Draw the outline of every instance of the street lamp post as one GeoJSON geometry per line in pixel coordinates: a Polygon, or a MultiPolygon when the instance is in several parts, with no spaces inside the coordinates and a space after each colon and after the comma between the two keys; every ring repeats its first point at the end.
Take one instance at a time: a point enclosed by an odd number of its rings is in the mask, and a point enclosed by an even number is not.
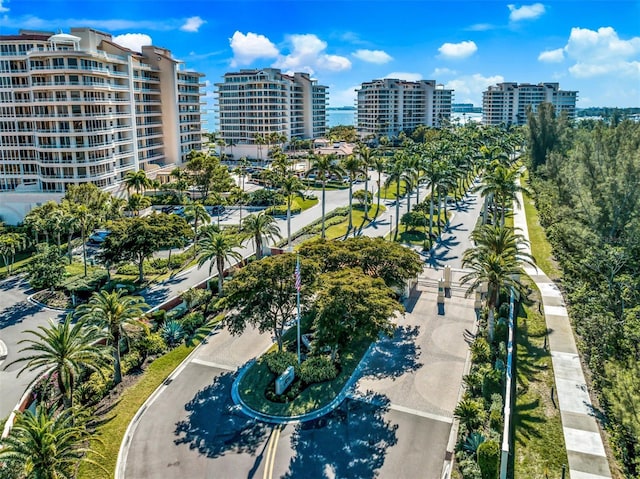
{"type": "Polygon", "coordinates": [[[393,215],[390,215],[389,231],[390,241],[392,240],[392,229],[393,219],[393,215]]]}

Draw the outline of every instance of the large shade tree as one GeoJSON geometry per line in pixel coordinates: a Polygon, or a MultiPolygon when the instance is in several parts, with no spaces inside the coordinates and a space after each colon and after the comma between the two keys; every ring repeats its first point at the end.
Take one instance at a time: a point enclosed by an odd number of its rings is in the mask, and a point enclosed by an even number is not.
{"type": "MultiPolygon", "coordinates": [[[[292,320],[296,305],[296,281],[294,275],[296,264],[296,256],[290,252],[250,263],[235,274],[233,279],[227,284],[224,300],[228,313],[224,321],[232,334],[241,334],[249,324],[255,326],[261,333],[269,331],[275,337],[279,350],[282,350],[282,338],[287,322],[292,320]]],[[[312,295],[316,279],[316,265],[311,261],[301,257],[300,264],[301,287],[300,292],[301,303],[305,304],[312,295]]]]}

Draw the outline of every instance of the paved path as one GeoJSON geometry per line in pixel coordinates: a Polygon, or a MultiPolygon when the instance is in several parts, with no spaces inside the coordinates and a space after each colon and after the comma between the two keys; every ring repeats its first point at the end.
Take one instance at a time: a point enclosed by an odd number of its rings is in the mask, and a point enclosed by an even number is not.
{"type": "MultiPolygon", "coordinates": [[[[560,409],[571,479],[592,479],[611,478],[610,471],[598,424],[594,416],[594,409],[589,395],[571,325],[562,294],[554,283],[541,270],[525,265],[525,271],[536,284],[541,293],[547,327],[549,334],[549,343],[554,371],[557,395],[560,409]]],[[[514,226],[522,231],[523,236],[529,238],[525,210],[514,204],[514,226]]],[[[522,195],[518,192],[517,201],[524,206],[522,195]]],[[[530,247],[523,248],[530,254],[530,247]]]]}

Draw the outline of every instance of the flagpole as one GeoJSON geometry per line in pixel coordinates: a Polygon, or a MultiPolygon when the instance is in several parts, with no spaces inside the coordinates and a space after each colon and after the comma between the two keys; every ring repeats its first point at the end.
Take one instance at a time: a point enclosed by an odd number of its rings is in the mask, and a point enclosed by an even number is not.
{"type": "Polygon", "coordinates": [[[299,255],[297,255],[296,260],[296,279],[297,301],[297,356],[298,364],[302,363],[301,362],[300,341],[301,343],[300,326],[300,297],[301,277],[300,268],[299,255]]]}

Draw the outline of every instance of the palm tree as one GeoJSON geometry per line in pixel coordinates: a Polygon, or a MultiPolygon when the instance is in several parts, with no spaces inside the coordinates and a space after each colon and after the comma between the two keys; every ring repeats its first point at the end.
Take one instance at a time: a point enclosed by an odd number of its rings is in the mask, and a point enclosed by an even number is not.
{"type": "Polygon", "coordinates": [[[129,196],[127,204],[127,209],[132,212],[134,216],[138,216],[140,211],[147,208],[151,205],[151,200],[146,196],[136,193],[129,196]]]}
{"type": "Polygon", "coordinates": [[[290,251],[291,247],[291,209],[294,196],[304,199],[304,194],[303,190],[304,186],[300,179],[297,176],[290,174],[281,179],[279,183],[279,191],[286,197],[287,211],[287,246],[290,251]]]}
{"type": "Polygon", "coordinates": [[[110,363],[110,356],[107,348],[97,343],[104,338],[104,333],[94,326],[88,326],[82,322],[72,323],[72,315],[68,314],[62,323],[57,323],[49,319],[49,327],[39,326],[37,330],[28,330],[24,332],[35,337],[21,340],[19,344],[25,343],[29,345],[21,349],[19,353],[32,353],[27,356],[22,356],[11,363],[27,362],[19,372],[18,376],[27,371],[43,370],[41,374],[33,380],[31,385],[43,376],[52,377],[57,377],[57,385],[66,408],[73,407],[73,392],[75,383],[82,375],[85,369],[96,371],[110,363]]]}
{"type": "Polygon", "coordinates": [[[500,290],[504,287],[509,287],[521,289],[521,285],[516,278],[525,273],[514,255],[508,254],[498,254],[487,249],[480,249],[474,254],[465,254],[462,264],[463,268],[472,270],[461,278],[461,284],[471,283],[465,294],[469,295],[481,288],[484,283],[488,286],[487,300],[488,312],[488,332],[489,340],[493,341],[495,324],[494,315],[499,302],[500,290]]]}
{"type": "Polygon", "coordinates": [[[260,260],[262,257],[262,251],[265,240],[274,241],[281,238],[279,227],[277,225],[274,218],[263,211],[255,215],[250,215],[245,218],[244,219],[241,226],[241,231],[244,237],[252,239],[255,245],[256,251],[256,259],[260,260]]]}
{"type": "Polygon", "coordinates": [[[19,414],[9,436],[2,440],[2,449],[0,449],[0,460],[12,464],[17,464],[22,471],[21,477],[37,479],[62,479],[74,477],[79,461],[86,461],[99,468],[105,470],[101,465],[86,456],[89,454],[101,456],[87,445],[92,436],[87,426],[89,414],[72,410],[65,410],[59,413],[52,409],[39,405],[34,413],[29,410],[19,414]]]}
{"type": "Polygon", "coordinates": [[[26,244],[26,238],[24,234],[20,233],[9,232],[9,233],[0,234],[0,257],[1,255],[9,276],[11,273],[12,266],[15,260],[16,253],[24,249],[26,244]]]}
{"type": "Polygon", "coordinates": [[[386,171],[387,165],[387,161],[385,157],[380,155],[376,155],[373,159],[372,165],[378,176],[377,181],[377,197],[378,195],[376,215],[378,215],[380,210],[381,194],[381,186],[382,174],[386,171]]]}
{"type": "Polygon", "coordinates": [[[232,259],[238,261],[242,261],[242,255],[234,249],[242,246],[236,236],[213,231],[208,231],[203,237],[201,244],[201,249],[198,261],[198,268],[200,268],[208,261],[210,260],[209,271],[210,276],[215,261],[218,274],[218,292],[219,296],[223,296],[224,264],[232,259]]]}
{"type": "Polygon", "coordinates": [[[265,146],[266,142],[265,138],[262,134],[258,133],[257,132],[254,136],[254,141],[257,146],[258,151],[261,163],[263,162],[263,155],[262,150],[264,144],[265,146]]]}
{"type": "Polygon", "coordinates": [[[151,187],[152,184],[150,179],[147,176],[145,170],[140,170],[136,171],[130,171],[125,175],[124,182],[129,196],[132,189],[136,191],[136,193],[140,194],[147,188],[151,187]]]}
{"type": "Polygon", "coordinates": [[[87,277],[87,266],[86,243],[86,239],[88,232],[95,222],[96,219],[92,211],[86,204],[79,204],[75,205],[71,203],[71,212],[75,217],[80,230],[81,236],[83,255],[84,276],[87,277]]]}
{"type": "Polygon", "coordinates": [[[483,423],[485,415],[485,411],[479,403],[478,401],[468,398],[463,398],[458,404],[454,410],[454,415],[466,429],[468,433],[483,423]]]}
{"type": "Polygon", "coordinates": [[[506,210],[510,204],[516,203],[519,207],[520,204],[517,198],[517,193],[520,192],[530,194],[527,188],[520,185],[518,180],[519,172],[515,169],[501,165],[493,162],[493,170],[485,175],[483,184],[479,185],[475,191],[480,192],[482,197],[494,198],[501,209],[500,214],[500,220],[502,225],[504,225],[506,210]]]}
{"type": "Polygon", "coordinates": [[[193,221],[194,235],[194,257],[197,253],[198,243],[198,226],[200,222],[203,224],[207,224],[211,222],[211,217],[204,206],[198,202],[193,203],[189,203],[185,208],[184,212],[186,220],[189,222],[193,221]]]}
{"type": "Polygon", "coordinates": [[[72,262],[72,251],[73,249],[72,244],[73,234],[77,231],[78,225],[78,218],[74,215],[72,210],[68,202],[64,201],[61,204],[62,217],[61,221],[63,230],[67,233],[67,253],[70,265],[72,262]]]}
{"type": "Polygon", "coordinates": [[[463,261],[472,262],[474,256],[485,254],[488,252],[492,252],[500,256],[514,257],[517,261],[525,263],[536,268],[535,259],[519,246],[527,244],[527,240],[523,235],[515,233],[513,229],[499,225],[487,225],[478,226],[471,234],[471,238],[476,246],[476,247],[465,251],[463,255],[463,261]]]}
{"type": "Polygon", "coordinates": [[[311,158],[311,167],[306,174],[307,177],[314,173],[321,183],[322,187],[322,206],[321,219],[322,223],[321,232],[321,238],[325,239],[325,219],[326,197],[326,184],[332,174],[340,177],[344,176],[345,173],[343,169],[338,163],[335,155],[331,154],[332,155],[313,155],[311,158]]]}
{"type": "Polygon", "coordinates": [[[120,354],[120,339],[126,336],[125,325],[135,323],[148,307],[141,296],[129,296],[127,292],[121,289],[112,292],[102,291],[93,293],[88,303],[79,306],[76,311],[76,315],[82,320],[108,330],[113,349],[114,363],[114,384],[121,383],[122,377],[120,354]]]}
{"type": "MultiPolygon", "coordinates": [[[[365,179],[364,188],[365,192],[368,192],[369,176],[369,169],[373,163],[373,151],[367,145],[360,144],[357,149],[357,153],[362,165],[362,169],[364,170],[365,174],[365,179]]],[[[368,203],[369,202],[365,201],[364,206],[364,219],[365,221],[369,219],[368,214],[368,203]]]]}
{"type": "Polygon", "coordinates": [[[349,219],[346,236],[348,236],[353,227],[352,215],[353,195],[353,184],[359,174],[367,175],[367,171],[363,166],[362,160],[357,156],[353,155],[349,155],[342,160],[342,168],[347,172],[349,179],[349,219]]]}
{"type": "Polygon", "coordinates": [[[397,240],[399,223],[399,214],[400,194],[401,184],[403,181],[407,181],[405,164],[406,160],[406,154],[402,151],[397,151],[394,155],[392,162],[388,165],[387,178],[385,182],[385,188],[388,188],[393,182],[396,185],[395,204],[396,221],[394,235],[394,241],[397,240]]]}

